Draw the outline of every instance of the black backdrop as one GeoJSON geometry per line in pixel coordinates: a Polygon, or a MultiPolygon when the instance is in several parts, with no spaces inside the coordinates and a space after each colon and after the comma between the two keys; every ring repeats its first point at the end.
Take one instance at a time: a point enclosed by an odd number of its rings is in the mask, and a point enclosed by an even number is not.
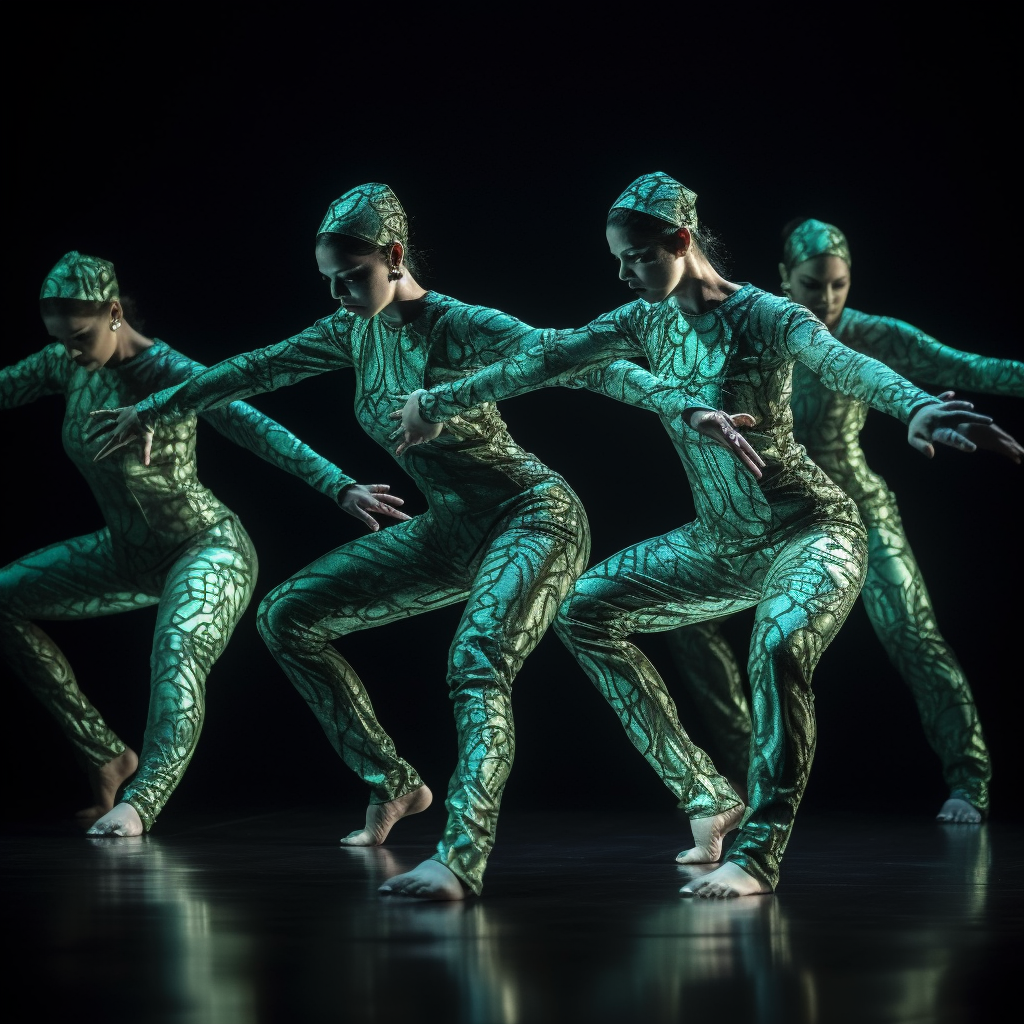
{"type": "MultiPolygon", "coordinates": [[[[855,257],[852,307],[902,317],[960,348],[1019,358],[1015,263],[1019,225],[1008,81],[997,41],[978,26],[897,39],[887,27],[846,47],[796,31],[770,38],[720,25],[698,45],[649,23],[624,46],[615,26],[552,26],[499,44],[487,33],[446,46],[406,28],[407,46],[357,59],[370,26],[291,25],[275,42],[240,37],[230,24],[178,36],[163,50],[124,21],[109,33],[32,42],[33,72],[9,81],[8,295],[12,303],[6,358],[13,362],[46,343],[34,300],[44,272],[70,247],[112,259],[145,320],[144,329],[206,363],[288,336],[332,309],[313,259],[313,234],[329,201],[353,184],[376,179],[390,183],[412,216],[414,241],[428,252],[428,285],[468,301],[498,307],[538,325],[573,326],[627,300],[603,241],[603,215],[613,197],[639,173],[662,168],[698,191],[701,219],[725,240],[734,278],[776,288],[779,228],[795,214],[812,214],[845,228],[855,257]]],[[[324,499],[201,427],[201,478],[243,518],[261,557],[257,597],[209,681],[207,724],[195,759],[169,810],[363,802],[363,795],[262,645],[253,623],[256,600],[315,556],[357,535],[362,527],[324,499]]],[[[942,452],[930,463],[905,446],[902,426],[873,413],[863,439],[871,462],[894,487],[945,632],[969,672],[995,756],[997,808],[1007,805],[1017,731],[1021,471],[993,455],[942,452]]],[[[655,419],[590,395],[549,390],[504,404],[514,437],[568,477],[590,511],[595,559],[692,518],[692,498],[669,443],[655,419]]],[[[820,742],[807,804],[936,808],[944,789],[907,692],[888,664],[859,605],[816,673],[820,742]]],[[[505,806],[667,806],[667,797],[557,639],[549,634],[528,661],[515,686],[518,752],[505,806]]],[[[443,674],[457,607],[343,641],[402,751],[441,792],[454,763],[455,742],[443,674]]],[[[61,401],[55,397],[6,414],[4,560],[102,524],[87,488],[60,450],[61,401]]],[[[145,717],[152,610],[107,619],[51,625],[88,692],[127,741],[138,748],[145,717]]],[[[396,465],[354,426],[351,377],[338,372],[255,401],[362,482],[389,481],[415,514],[424,502],[396,465]]],[[[80,806],[86,788],[56,727],[15,681],[7,679],[7,760],[13,812],[80,806]]],[[[978,406],[1021,436],[1024,407],[1010,399],[978,398],[978,406]]],[[[673,676],[659,637],[641,641],[671,682],[673,676]]],[[[726,627],[744,652],[749,615],[726,627]]]]}

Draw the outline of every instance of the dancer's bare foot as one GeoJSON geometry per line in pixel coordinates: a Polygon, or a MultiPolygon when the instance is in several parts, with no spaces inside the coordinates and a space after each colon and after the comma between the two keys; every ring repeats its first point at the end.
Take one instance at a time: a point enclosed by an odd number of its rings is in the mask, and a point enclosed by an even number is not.
{"type": "Polygon", "coordinates": [[[737,826],[741,819],[745,809],[742,804],[738,804],[715,816],[690,819],[690,824],[695,844],[693,848],[681,852],[676,858],[676,863],[687,864],[715,863],[722,858],[722,838],[737,826]]]}
{"type": "Polygon", "coordinates": [[[352,832],[340,840],[343,845],[356,846],[377,846],[384,842],[391,829],[401,818],[425,810],[432,803],[432,793],[425,784],[409,793],[388,802],[369,805],[366,812],[365,827],[352,832]]]}
{"type": "Polygon", "coordinates": [[[982,822],[982,815],[980,811],[966,800],[956,797],[950,797],[945,802],[936,817],[937,821],[944,823],[963,823],[976,824],[982,822]]]}
{"type": "Polygon", "coordinates": [[[83,824],[90,824],[113,808],[116,795],[122,783],[136,772],[138,765],[138,757],[134,751],[127,747],[122,753],[99,767],[91,767],[88,771],[89,780],[95,801],[94,805],[76,812],[76,818],[83,824]]]}
{"type": "Polygon", "coordinates": [[[116,836],[121,837],[142,835],[145,830],[139,814],[131,804],[123,802],[117,805],[97,820],[93,826],[86,832],[87,836],[116,836]]]}
{"type": "Polygon", "coordinates": [[[460,880],[448,868],[437,861],[431,859],[422,862],[409,872],[395,876],[387,880],[379,887],[378,892],[384,895],[406,896],[428,900],[463,900],[466,896],[466,890],[460,880]]]}
{"type": "Polygon", "coordinates": [[[744,871],[735,864],[728,861],[717,868],[693,880],[679,890],[682,897],[710,898],[728,898],[769,893],[771,889],[744,871]]]}

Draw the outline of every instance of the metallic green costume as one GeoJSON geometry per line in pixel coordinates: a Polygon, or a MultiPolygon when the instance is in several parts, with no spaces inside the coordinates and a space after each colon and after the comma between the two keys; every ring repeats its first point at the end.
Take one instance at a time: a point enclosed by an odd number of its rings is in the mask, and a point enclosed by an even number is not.
{"type": "MultiPolygon", "coordinates": [[[[236,516],[199,482],[196,471],[196,415],[186,414],[158,427],[149,467],[130,449],[97,463],[92,411],[129,405],[158,388],[185,380],[203,367],[157,339],[152,346],[116,366],[89,371],[73,363],[58,343],[0,371],[0,409],[16,408],[50,393],[65,396],[63,441],[66,452],[89,483],[107,526],[94,533],[51,545],[19,559],[0,570],[0,648],[9,665],[47,707],[86,764],[100,767],[126,749],[79,688],[67,659],[36,622],[92,618],[157,604],[158,612],[151,662],[151,701],[139,767],[118,798],[133,805],[148,830],[182,776],[193,753],[203,721],[205,680],[251,598],[257,571],[256,553],[236,516]]],[[[278,424],[247,405],[237,403],[206,417],[220,433],[334,498],[350,480],[278,424]]],[[[90,260],[94,269],[103,262],[71,253],[50,273],[43,297],[94,299],[89,291],[54,296],[47,288],[60,268],[90,260]]]]}
{"type": "MultiPolygon", "coordinates": [[[[437,443],[412,450],[401,463],[427,499],[428,512],[344,545],[322,557],[270,593],[258,609],[260,632],[287,675],[309,704],[341,759],[370,787],[372,802],[383,803],[407,794],[424,783],[379,724],[362,681],[330,642],[341,636],[463,601],[465,609],[449,652],[448,679],[459,739],[459,760],[447,793],[448,824],[433,858],[448,867],[472,893],[480,893],[486,861],[494,842],[500,799],[515,754],[510,686],[525,658],[539,641],[589,556],[589,529],[582,505],[563,479],[513,442],[492,403],[453,419],[437,443]]],[[[457,379],[485,364],[513,354],[542,333],[506,315],[428,291],[417,316],[399,327],[380,315],[367,320],[342,311],[271,347],[234,357],[136,406],[143,422],[287,386],[309,376],[349,367],[356,372],[355,416],[368,435],[393,454],[392,395],[457,379]]],[[[332,205],[319,232],[343,233],[381,246],[408,239],[404,212],[388,186],[372,183],[349,191],[332,205]]],[[[621,362],[577,382],[621,399],[631,394],[642,407],[652,408],[653,377],[635,364],[621,362]]]]}
{"type": "MultiPolygon", "coordinates": [[[[828,390],[809,368],[798,364],[793,374],[794,433],[813,460],[855,501],[868,533],[868,564],[862,596],[867,614],[888,657],[912,690],[928,741],[940,759],[949,792],[985,813],[989,804],[990,761],[970,687],[955,654],[940,633],[928,591],[905,534],[895,498],[883,479],[870,469],[858,440],[869,409],[859,398],[828,390]]],[[[903,321],[845,309],[833,334],[851,348],[876,358],[908,377],[943,388],[1024,397],[1024,363],[965,353],[944,345],[903,321]]],[[[700,703],[718,748],[729,748],[728,774],[739,770],[747,749],[742,737],[749,732],[749,711],[736,658],[713,623],[670,633],[669,640],[681,676],[700,703]]],[[[845,239],[835,227],[811,220],[799,226],[786,246],[786,263],[798,255],[800,262],[826,253],[850,261],[845,239]]]]}
{"type": "Polygon", "coordinates": [[[436,421],[482,404],[554,383],[574,385],[596,364],[618,357],[641,357],[667,386],[656,398],[693,490],[697,521],[621,552],[582,575],[560,609],[554,627],[619,716],[631,739],[693,818],[721,813],[736,802],[731,788],[683,731],[666,687],[653,666],[627,638],[632,632],[664,631],[756,606],[749,665],[753,702],[754,739],[749,773],[750,813],[727,858],[770,887],[777,883],[779,864],[808,775],[814,747],[811,675],[820,655],[840,627],[860,590],[867,556],[865,532],[854,505],[805,454],[793,438],[789,394],[793,361],[805,363],[833,390],[852,395],[905,421],[931,398],[884,365],[841,344],[804,308],[747,285],[703,315],[686,314],[672,298],[654,306],[640,300],[598,319],[582,330],[546,336],[517,356],[420,397],[423,415],[436,421]],[[679,408],[703,407],[753,413],[758,425],[745,435],[767,465],[760,483],[742,469],[728,452],[679,421],[679,408]]]}
{"type": "MultiPolygon", "coordinates": [[[[450,651],[448,678],[459,738],[459,760],[447,793],[448,824],[434,856],[477,894],[494,837],[500,798],[515,753],[510,686],[525,657],[538,642],[589,557],[589,532],[584,509],[562,478],[513,443],[494,405],[486,404],[452,420],[437,443],[413,449],[401,463],[427,499],[428,512],[353,541],[321,557],[270,593],[259,607],[259,630],[284,670],[310,706],[342,760],[370,787],[372,802],[391,801],[422,785],[421,777],[397,752],[375,715],[368,694],[352,667],[330,644],[338,637],[460,602],[466,606],[450,651]]],[[[364,431],[391,453],[391,395],[458,378],[470,370],[518,351],[525,337],[539,333],[504,314],[429,292],[416,319],[397,327],[380,315],[368,320],[340,311],[290,339],[228,360],[194,377],[184,386],[154,396],[137,407],[143,421],[287,386],[312,375],[348,367],[356,372],[355,414],[364,431]]]]}

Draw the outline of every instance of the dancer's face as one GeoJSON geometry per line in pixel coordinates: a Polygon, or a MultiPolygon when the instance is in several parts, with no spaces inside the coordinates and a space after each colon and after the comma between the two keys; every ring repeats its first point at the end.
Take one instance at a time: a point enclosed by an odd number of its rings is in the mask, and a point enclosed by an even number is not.
{"type": "Polygon", "coordinates": [[[391,280],[391,272],[394,267],[401,269],[403,250],[401,244],[395,243],[391,248],[387,261],[377,252],[366,255],[348,255],[331,246],[319,246],[316,250],[316,259],[321,274],[330,284],[332,297],[340,301],[345,308],[355,315],[368,319],[378,314],[396,299],[397,280],[391,280]]]}
{"type": "Polygon", "coordinates": [[[122,317],[122,311],[119,303],[115,301],[96,314],[78,315],[43,315],[43,322],[50,337],[63,345],[69,358],[79,366],[93,372],[108,363],[118,351],[118,334],[111,329],[111,324],[122,317]]]}
{"type": "Polygon", "coordinates": [[[784,264],[780,264],[780,273],[784,282],[788,279],[791,299],[806,307],[830,329],[837,325],[847,300],[851,281],[850,266],[840,257],[832,255],[821,255],[805,261],[787,271],[784,264]]]}
{"type": "Polygon", "coordinates": [[[643,238],[625,228],[609,225],[606,229],[606,236],[610,251],[619,264],[619,279],[626,282],[633,294],[652,303],[662,302],[677,288],[685,274],[685,255],[691,243],[690,232],[685,228],[679,228],[678,245],[675,251],[666,250],[662,244],[643,238]]]}

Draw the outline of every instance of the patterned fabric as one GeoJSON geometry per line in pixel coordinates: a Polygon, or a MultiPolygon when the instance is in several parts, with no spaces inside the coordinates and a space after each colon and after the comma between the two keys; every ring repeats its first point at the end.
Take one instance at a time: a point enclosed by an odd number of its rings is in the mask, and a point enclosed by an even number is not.
{"type": "MultiPolygon", "coordinates": [[[[416,770],[401,758],[377,720],[362,681],[330,642],[337,637],[464,600],[465,610],[451,648],[447,674],[459,738],[459,761],[447,794],[448,822],[435,856],[477,894],[494,839],[499,805],[514,749],[509,688],[523,660],[540,639],[589,555],[589,533],[583,508],[563,479],[516,445],[491,402],[451,419],[437,442],[412,449],[400,462],[426,497],[429,511],[413,520],[355,540],[322,557],[267,596],[259,611],[260,630],[281,666],[309,704],[343,761],[370,787],[372,801],[388,801],[422,784],[416,770]]],[[[520,350],[545,335],[499,311],[470,306],[430,291],[417,318],[398,328],[379,316],[367,321],[342,310],[282,343],[232,358],[138,404],[139,415],[158,420],[285,386],[312,375],[343,368],[356,371],[356,419],[369,436],[393,455],[393,395],[452,380],[520,350]]],[[[658,381],[634,363],[621,362],[581,372],[574,383],[650,409],[658,381]]]]}
{"type": "MultiPolygon", "coordinates": [[[[196,471],[196,414],[158,424],[149,467],[130,449],[95,463],[98,424],[87,415],[91,410],[129,405],[158,386],[185,380],[203,367],[160,341],[116,367],[89,371],[72,363],[55,344],[0,372],[0,408],[12,409],[47,394],[62,394],[67,404],[62,438],[67,453],[89,484],[107,524],[102,531],[42,548],[0,570],[0,646],[9,665],[48,708],[87,765],[103,765],[125,749],[78,687],[67,659],[36,622],[91,618],[158,604],[151,667],[151,706],[138,771],[121,794],[150,828],[191,759],[202,723],[205,679],[251,597],[258,565],[250,540],[230,510],[199,482],[196,471]]],[[[272,420],[241,402],[206,416],[222,434],[334,498],[350,479],[272,420]]]]}
{"type": "Polygon", "coordinates": [[[849,247],[845,236],[841,230],[833,225],[814,219],[808,219],[799,224],[790,234],[784,245],[784,264],[790,269],[803,262],[821,255],[834,255],[845,261],[848,266],[852,266],[849,247]]]}
{"type": "Polygon", "coordinates": [[[696,229],[698,222],[695,206],[697,198],[696,194],[668,175],[661,171],[643,175],[634,181],[610,207],[637,211],[664,221],[673,225],[696,229]]]}
{"type": "Polygon", "coordinates": [[[106,302],[119,298],[119,288],[113,264],[100,258],[87,256],[73,250],[65,254],[51,270],[44,280],[40,293],[40,299],[54,298],[106,302]]]}
{"type": "Polygon", "coordinates": [[[361,239],[380,246],[399,241],[403,246],[408,244],[408,219],[398,199],[388,186],[378,183],[368,183],[350,190],[332,203],[317,233],[337,233],[361,239]]]}
{"type": "Polygon", "coordinates": [[[577,331],[556,332],[531,341],[519,355],[432,391],[421,403],[435,420],[475,405],[554,383],[575,386],[595,363],[628,356],[645,358],[659,384],[656,398],[694,494],[697,522],[624,551],[582,575],[559,612],[555,628],[619,716],[624,728],[692,818],[718,813],[736,801],[732,791],[683,731],[662,680],[645,656],[626,639],[631,633],[672,629],[756,606],[750,665],[753,733],[748,781],[750,814],[727,858],[773,887],[813,757],[815,731],[810,686],[814,666],[844,620],[861,587],[867,555],[865,532],[853,504],[809,459],[793,437],[789,399],[793,362],[808,364],[830,388],[857,397],[905,421],[931,398],[886,366],[841,344],[804,308],[747,285],[706,314],[686,315],[672,299],[658,305],[634,302],[577,331]],[[758,425],[745,434],[766,464],[761,482],[756,481],[723,449],[685,425],[678,412],[694,405],[754,414],[758,425]]]}

